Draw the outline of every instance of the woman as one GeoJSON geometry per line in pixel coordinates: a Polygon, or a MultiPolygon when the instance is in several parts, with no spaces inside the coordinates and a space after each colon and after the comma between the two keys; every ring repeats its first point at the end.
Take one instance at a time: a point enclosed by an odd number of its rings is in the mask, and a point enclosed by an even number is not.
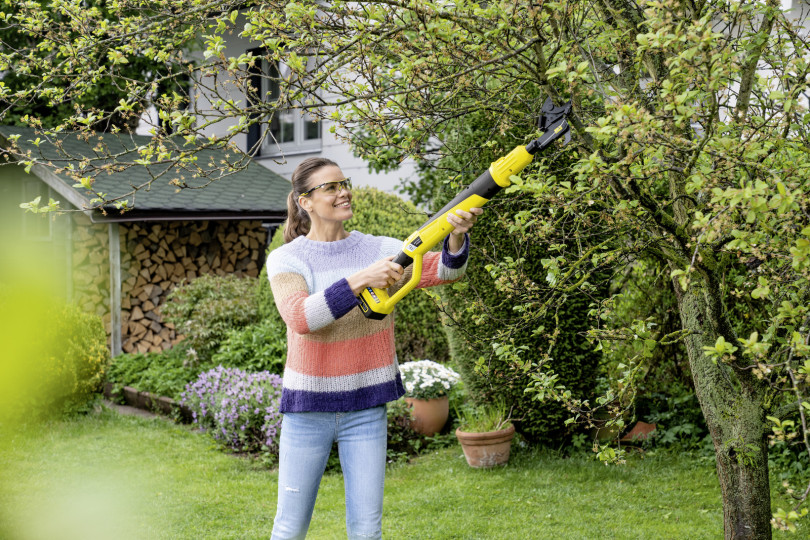
{"type": "MultiPolygon", "coordinates": [[[[303,538],[307,533],[320,481],[334,440],[337,444],[345,483],[347,533],[350,538],[381,538],[383,487],[386,460],[387,422],[385,404],[404,395],[395,354],[393,316],[380,321],[365,318],[357,307],[357,297],[365,287],[390,288],[411,273],[392,261],[403,241],[346,231],[343,223],[352,217],[350,184],[334,161],[322,158],[310,158],[299,164],[292,176],[292,190],[288,198],[288,218],[284,229],[285,245],[271,252],[266,266],[277,308],[287,325],[288,353],[283,379],[281,410],[283,417],[280,440],[278,503],[272,539],[303,538]]],[[[442,252],[425,254],[420,287],[446,283],[460,278],[466,267],[469,244],[467,233],[483,210],[476,208],[447,218],[455,228],[444,244],[442,252]]]]}

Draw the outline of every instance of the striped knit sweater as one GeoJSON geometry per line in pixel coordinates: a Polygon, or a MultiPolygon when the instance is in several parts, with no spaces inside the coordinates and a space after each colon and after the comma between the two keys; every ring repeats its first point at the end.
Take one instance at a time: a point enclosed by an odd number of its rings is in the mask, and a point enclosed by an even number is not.
{"type": "MultiPolygon", "coordinates": [[[[365,318],[357,307],[357,300],[347,282],[348,276],[387,256],[395,255],[401,248],[402,242],[393,238],[367,235],[354,230],[346,239],[332,242],[313,241],[301,236],[271,252],[267,262],[268,275],[277,307],[287,326],[288,352],[283,378],[281,412],[302,412],[306,411],[339,412],[365,409],[397,399],[404,394],[395,353],[393,314],[380,321],[365,318]]],[[[466,268],[470,241],[466,239],[463,249],[457,254],[449,254],[446,240],[442,253],[432,252],[424,255],[422,275],[418,287],[432,286],[459,280],[466,268]]],[[[391,294],[410,279],[412,267],[408,267],[402,280],[388,290],[391,294]]]]}

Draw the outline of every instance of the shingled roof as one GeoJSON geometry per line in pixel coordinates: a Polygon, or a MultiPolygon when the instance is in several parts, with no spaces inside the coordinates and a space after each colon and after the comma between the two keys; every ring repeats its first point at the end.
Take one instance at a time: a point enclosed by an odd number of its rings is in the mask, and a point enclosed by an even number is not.
{"type": "MultiPolygon", "coordinates": [[[[223,219],[259,219],[279,223],[286,218],[286,199],[291,187],[288,180],[233,150],[225,148],[201,149],[196,152],[196,163],[202,168],[212,170],[214,178],[224,172],[230,172],[209,183],[208,178],[195,177],[195,172],[167,163],[129,166],[126,170],[110,173],[103,171],[95,177],[93,188],[111,199],[122,196],[157,176],[148,189],[142,189],[125,198],[132,209],[123,213],[111,205],[91,211],[94,194],[85,188],[73,186],[78,182],[66,172],[54,172],[55,168],[44,164],[50,162],[58,169],[73,164],[74,169],[80,167],[84,159],[97,168],[113,162],[109,155],[118,155],[119,162],[131,162],[139,158],[137,149],[147,146],[152,139],[147,136],[105,133],[93,134],[86,139],[77,134],[60,134],[58,144],[42,140],[35,144],[38,137],[33,129],[13,126],[0,126],[0,155],[9,145],[9,138],[18,135],[17,144],[24,151],[30,150],[38,162],[30,170],[76,208],[87,210],[93,222],[116,221],[223,219]],[[247,160],[247,166],[236,170],[231,167],[242,159],[247,160]],[[170,182],[175,179],[185,184],[182,190],[170,182]]],[[[176,146],[180,150],[190,150],[181,138],[176,146]]]]}

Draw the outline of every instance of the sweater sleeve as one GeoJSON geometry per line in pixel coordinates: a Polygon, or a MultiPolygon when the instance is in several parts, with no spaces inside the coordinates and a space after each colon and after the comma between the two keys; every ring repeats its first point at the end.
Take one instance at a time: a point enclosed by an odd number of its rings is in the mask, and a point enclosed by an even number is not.
{"type": "Polygon", "coordinates": [[[276,305],[282,318],[290,330],[298,334],[305,334],[319,330],[345,315],[357,305],[357,300],[345,278],[337,281],[322,291],[310,295],[305,276],[301,270],[296,268],[295,259],[271,254],[267,261],[268,276],[276,305]]]}
{"type": "Polygon", "coordinates": [[[470,243],[469,235],[465,235],[464,245],[460,251],[454,254],[449,252],[449,239],[445,237],[442,252],[429,252],[424,255],[423,260],[423,266],[421,278],[416,288],[430,287],[453,282],[458,280],[462,277],[466,270],[468,260],[470,243]]]}

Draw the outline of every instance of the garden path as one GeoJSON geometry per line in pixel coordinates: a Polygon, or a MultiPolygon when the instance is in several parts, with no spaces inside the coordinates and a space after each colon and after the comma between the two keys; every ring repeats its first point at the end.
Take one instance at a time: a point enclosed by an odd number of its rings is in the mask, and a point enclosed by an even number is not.
{"type": "Polygon", "coordinates": [[[104,406],[117,412],[120,414],[134,416],[138,416],[146,418],[154,418],[158,416],[157,414],[141,409],[126,405],[118,404],[104,398],[103,402],[104,406]]]}

